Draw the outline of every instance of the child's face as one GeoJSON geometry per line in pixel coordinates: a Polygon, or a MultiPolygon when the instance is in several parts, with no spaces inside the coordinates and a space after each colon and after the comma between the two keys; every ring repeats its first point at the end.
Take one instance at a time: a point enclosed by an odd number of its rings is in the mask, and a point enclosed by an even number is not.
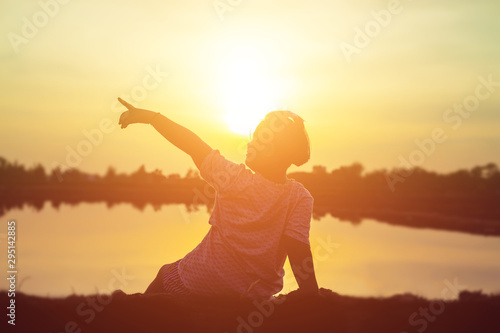
{"type": "Polygon", "coordinates": [[[254,137],[247,145],[247,151],[246,155],[245,164],[255,171],[255,169],[269,162],[271,158],[271,148],[272,150],[271,144],[262,142],[258,137],[254,136],[254,137]]]}

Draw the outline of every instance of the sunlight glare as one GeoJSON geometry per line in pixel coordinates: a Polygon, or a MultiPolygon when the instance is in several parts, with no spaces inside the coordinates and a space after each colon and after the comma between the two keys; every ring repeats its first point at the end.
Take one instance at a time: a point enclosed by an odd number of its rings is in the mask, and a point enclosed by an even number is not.
{"type": "Polygon", "coordinates": [[[224,119],[230,130],[237,134],[247,135],[253,130],[269,111],[279,109],[278,103],[282,95],[283,87],[274,79],[268,75],[271,68],[271,61],[272,57],[267,57],[265,62],[262,55],[257,52],[257,48],[246,46],[245,47],[233,48],[228,53],[219,67],[220,71],[219,76],[220,80],[221,96],[224,113],[224,119]]]}

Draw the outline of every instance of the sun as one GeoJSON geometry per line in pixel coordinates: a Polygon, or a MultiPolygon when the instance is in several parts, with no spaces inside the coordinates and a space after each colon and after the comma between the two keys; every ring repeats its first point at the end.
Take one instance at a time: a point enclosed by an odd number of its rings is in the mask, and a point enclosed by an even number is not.
{"type": "Polygon", "coordinates": [[[283,87],[276,78],[270,75],[272,64],[272,57],[265,57],[261,49],[247,45],[229,47],[218,67],[218,79],[220,91],[220,97],[223,110],[223,118],[230,130],[235,133],[248,136],[268,112],[278,109],[282,97],[283,87]]]}
{"type": "Polygon", "coordinates": [[[242,61],[234,65],[230,72],[235,75],[228,81],[224,90],[226,94],[223,99],[224,111],[224,118],[228,126],[233,132],[246,135],[256,127],[261,119],[263,119],[266,113],[273,110],[276,106],[275,95],[276,97],[276,89],[270,85],[269,81],[265,77],[257,75],[251,69],[248,63],[242,61]]]}
{"type": "Polygon", "coordinates": [[[260,120],[264,118],[265,114],[276,107],[279,87],[274,86],[271,79],[262,73],[264,65],[258,61],[258,58],[253,58],[247,54],[243,56],[235,57],[230,63],[226,63],[225,74],[223,79],[224,93],[223,102],[225,115],[224,117],[229,129],[236,133],[246,135],[257,126],[260,120]]]}

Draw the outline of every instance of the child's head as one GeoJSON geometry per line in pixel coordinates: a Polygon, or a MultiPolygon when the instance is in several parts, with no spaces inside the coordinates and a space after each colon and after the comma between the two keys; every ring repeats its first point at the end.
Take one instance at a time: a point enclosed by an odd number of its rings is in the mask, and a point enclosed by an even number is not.
{"type": "Polygon", "coordinates": [[[297,115],[289,111],[272,111],[267,114],[254,131],[251,142],[247,145],[247,153],[246,164],[251,168],[255,170],[265,166],[274,165],[284,166],[287,168],[292,164],[299,166],[307,162],[310,157],[310,145],[308,135],[304,125],[304,120],[297,115]]]}

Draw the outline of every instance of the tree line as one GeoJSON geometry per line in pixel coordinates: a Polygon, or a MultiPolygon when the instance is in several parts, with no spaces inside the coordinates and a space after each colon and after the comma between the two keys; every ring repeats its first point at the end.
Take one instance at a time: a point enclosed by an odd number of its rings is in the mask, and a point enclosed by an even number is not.
{"type": "MultiPolygon", "coordinates": [[[[394,169],[390,170],[384,169],[365,172],[363,166],[357,163],[347,166],[342,166],[329,172],[325,166],[315,165],[310,172],[297,172],[289,173],[288,177],[299,181],[317,194],[332,194],[377,193],[382,194],[391,192],[390,181],[390,175],[399,174],[408,175],[396,187],[395,193],[403,194],[416,194],[429,195],[438,193],[445,194],[484,195],[500,196],[500,169],[494,162],[467,169],[461,169],[447,173],[440,173],[417,167],[410,170],[394,169]]],[[[88,173],[75,169],[62,170],[58,167],[48,171],[40,164],[28,167],[15,161],[11,162],[0,156],[0,185],[4,188],[41,186],[48,187],[116,187],[132,186],[161,188],[166,186],[170,187],[200,184],[204,182],[196,169],[189,169],[183,177],[177,173],[165,175],[158,169],[148,172],[143,164],[137,170],[129,174],[117,172],[115,168],[110,166],[105,174],[88,173]]]]}

